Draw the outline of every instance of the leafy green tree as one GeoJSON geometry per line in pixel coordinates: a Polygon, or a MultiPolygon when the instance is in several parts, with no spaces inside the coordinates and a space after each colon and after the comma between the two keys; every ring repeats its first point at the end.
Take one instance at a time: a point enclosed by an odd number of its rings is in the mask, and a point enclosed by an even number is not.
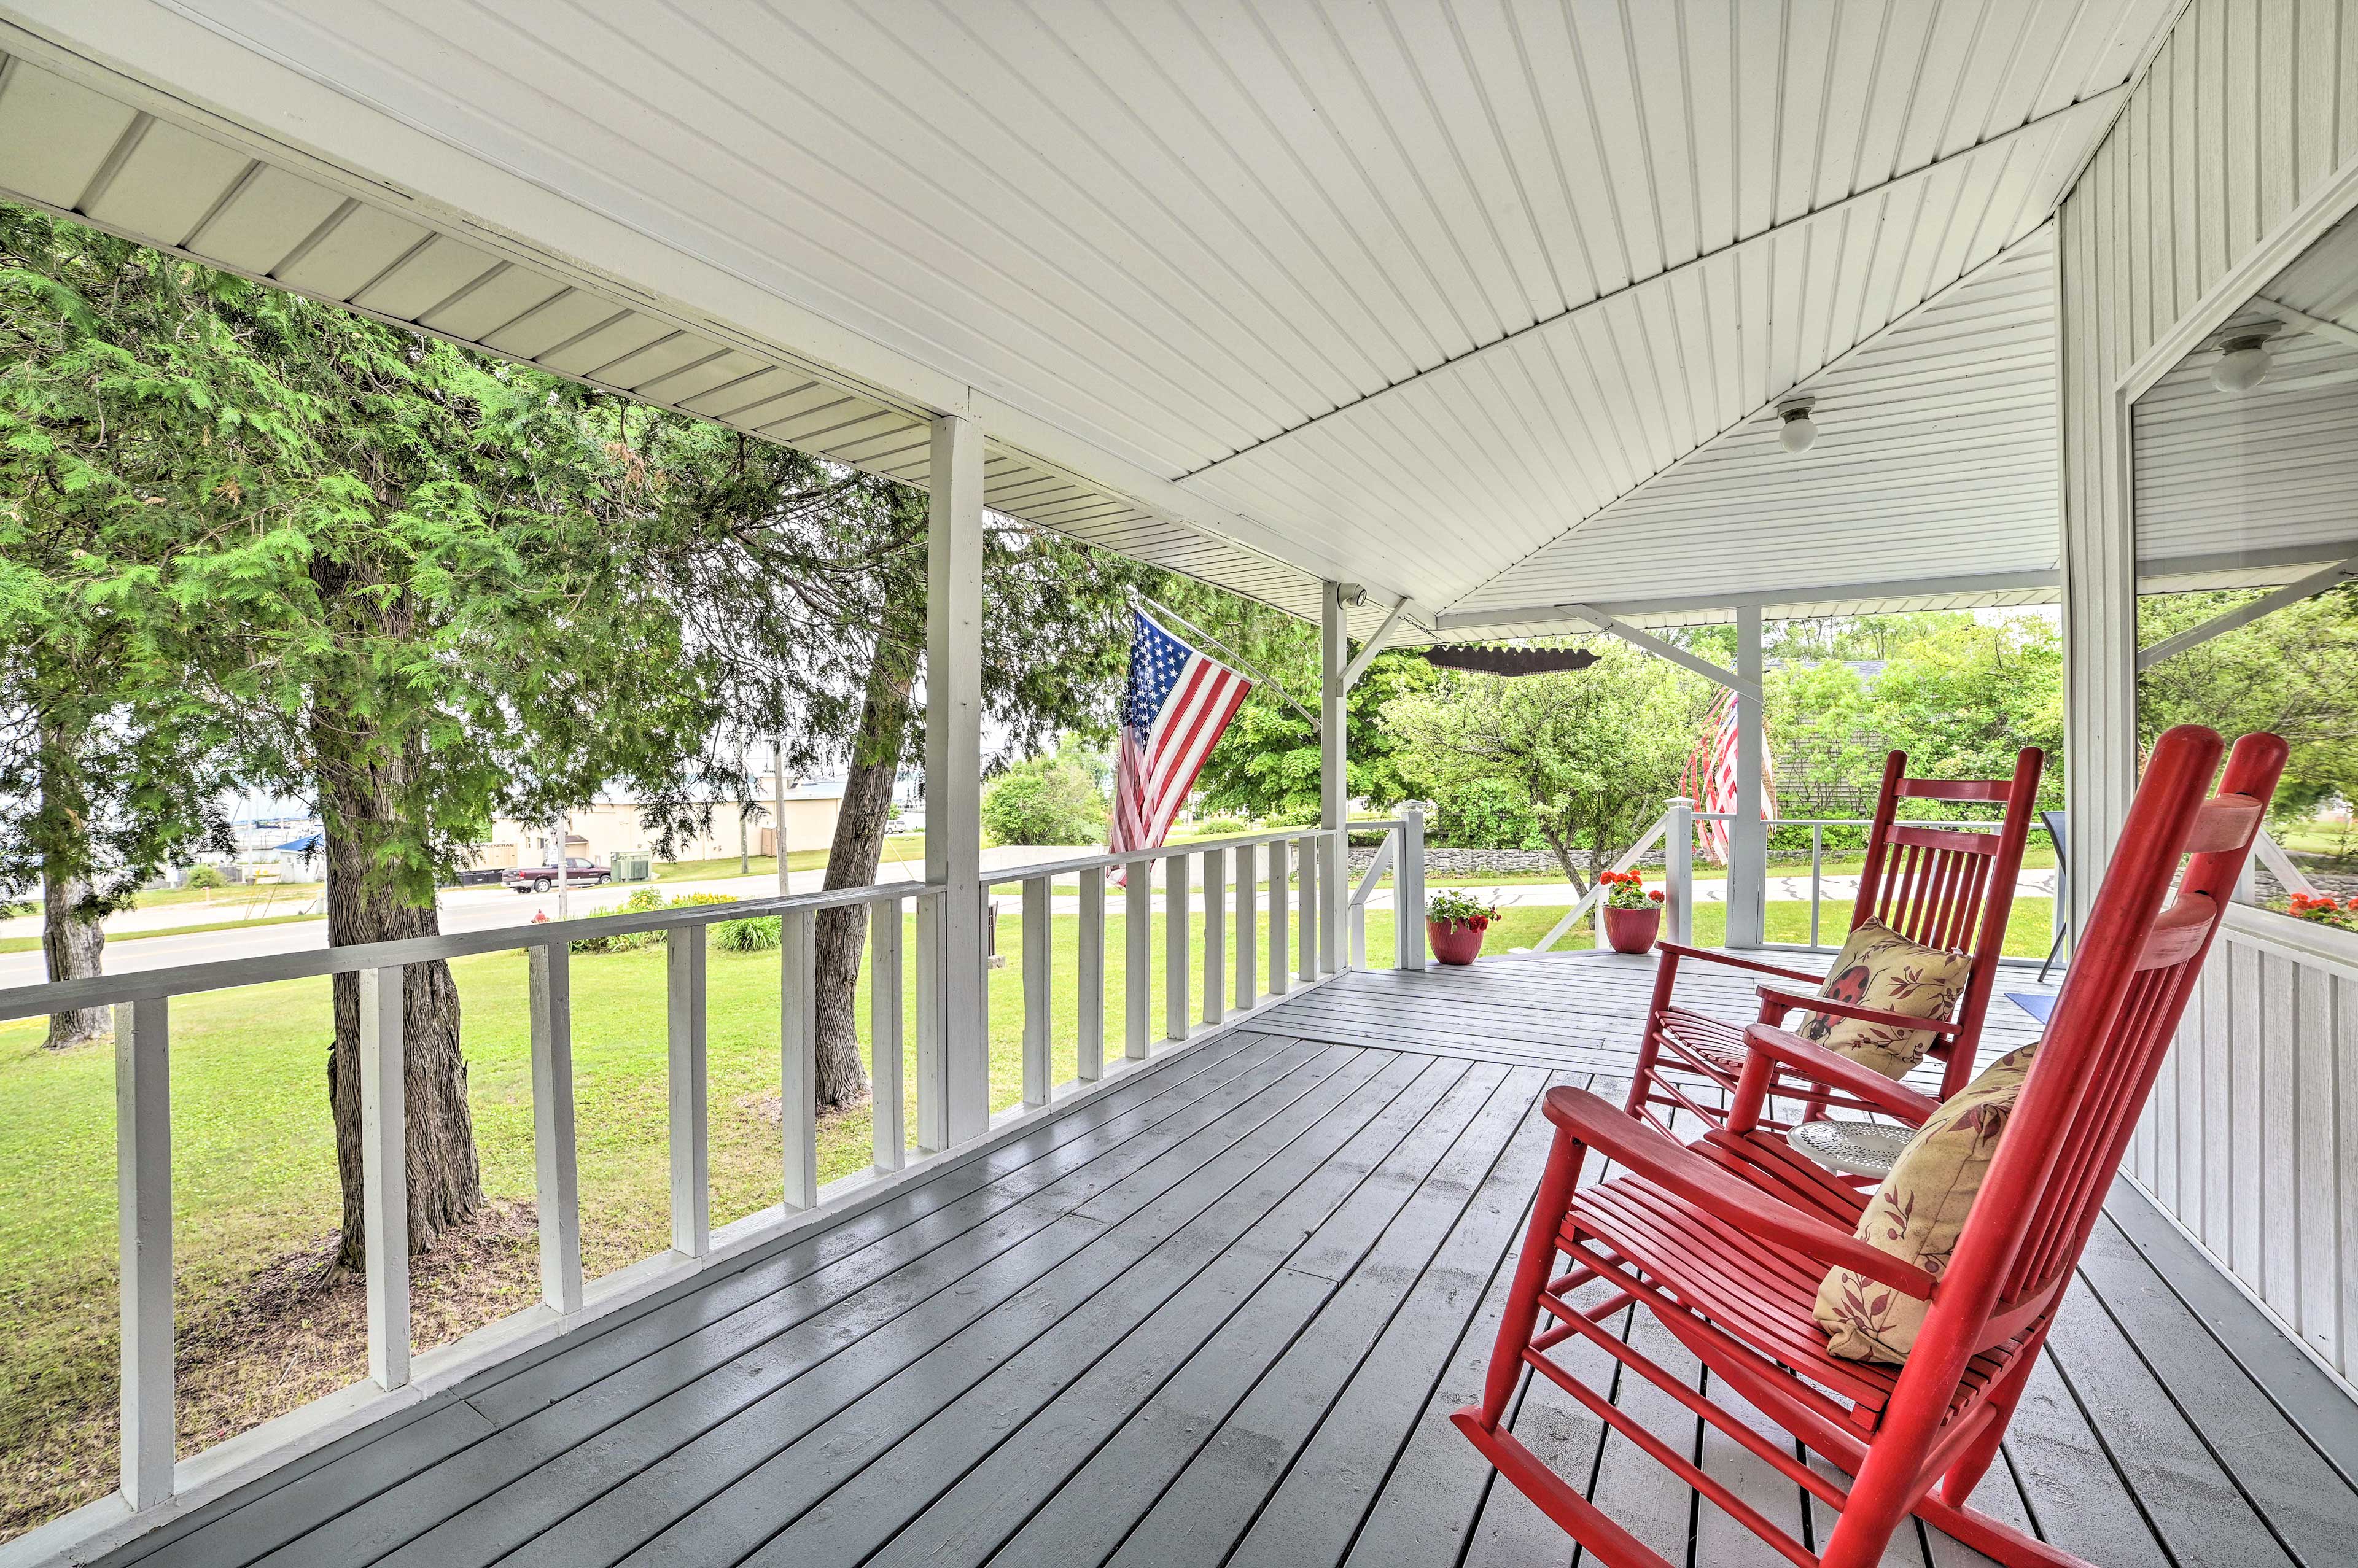
{"type": "MultiPolygon", "coordinates": [[[[921,491],[784,451],[700,422],[648,415],[647,463],[658,479],[657,523],[670,546],[656,557],[699,646],[715,648],[729,712],[749,740],[770,725],[794,764],[847,762],[847,783],[824,880],[830,890],[871,884],[880,863],[897,771],[923,759],[923,709],[916,699],[925,644],[927,498],[921,491]],[[737,553],[715,557],[713,539],[728,539],[737,553]]],[[[1150,576],[1148,569],[996,514],[985,514],[983,689],[987,727],[1011,756],[1025,756],[1066,731],[1085,741],[1108,735],[1127,662],[1129,591],[1150,576]]],[[[823,911],[817,930],[817,1098],[824,1107],[853,1104],[865,1087],[853,997],[868,930],[862,910],[823,911]]]]}
{"type": "Polygon", "coordinates": [[[2038,802],[2049,809],[2062,805],[2063,651],[2059,623],[2038,613],[1985,617],[1952,614],[1923,633],[1892,646],[1886,667],[1874,684],[1867,710],[1890,746],[1908,752],[1911,773],[1942,778],[2002,778],[2010,774],[2021,749],[2036,744],[2047,754],[2038,802]]]}
{"type": "MultiPolygon", "coordinates": [[[[189,279],[171,270],[125,265],[135,247],[70,226],[0,207],[0,905],[38,888],[49,979],[64,981],[102,972],[104,919],[169,859],[228,842],[208,715],[176,687],[148,681],[144,608],[135,598],[96,590],[76,569],[92,552],[152,560],[177,533],[182,510],[239,483],[242,457],[217,435],[221,421],[205,334],[176,332],[189,313],[189,279]],[[101,323],[117,322],[134,348],[113,341],[101,323]]],[[[104,1033],[107,1011],[83,1008],[52,1016],[47,1044],[65,1047],[104,1033]]],[[[276,435],[264,428],[250,438],[271,445],[276,435]]]]}
{"type": "Polygon", "coordinates": [[[1087,765],[1058,752],[1014,763],[985,788],[981,807],[984,831],[999,845],[1082,845],[1100,839],[1107,830],[1109,808],[1087,765]]]}
{"type": "MultiPolygon", "coordinates": [[[[2165,658],[2138,675],[2137,731],[2141,752],[2172,724],[2203,723],[2230,737],[2258,729],[2283,735],[2291,750],[2271,813],[2279,822],[2307,819],[2331,799],[2358,800],[2358,590],[2344,583],[2165,658]]],[[[2138,601],[2138,638],[2141,648],[2206,622],[2259,595],[2256,589],[2146,595],[2138,601]]]]}
{"type": "MultiPolygon", "coordinates": [[[[8,449],[33,485],[22,524],[70,529],[70,546],[11,560],[38,579],[11,587],[7,603],[94,608],[134,721],[155,708],[249,784],[308,795],[324,820],[329,939],[337,946],[434,934],[436,882],[496,814],[540,815],[620,779],[656,800],[679,803],[717,713],[707,656],[687,644],[672,606],[633,568],[630,538],[645,475],[587,418],[584,396],[542,375],[494,367],[442,344],[27,213],[9,213],[8,449]],[[45,483],[81,513],[49,506],[45,483]]],[[[454,985],[442,964],[408,966],[405,987],[413,1248],[471,1217],[481,1203],[454,985]]],[[[345,1202],[341,1261],[361,1263],[357,985],[338,977],[328,1073],[345,1202]]],[[[200,805],[168,788],[129,801],[151,847],[188,842],[205,825],[200,805]]],[[[103,746],[77,749],[84,777],[105,765],[103,746]]]]}
{"type": "Polygon", "coordinates": [[[1398,697],[1386,706],[1383,718],[1401,747],[1398,754],[1412,783],[1443,792],[1480,783],[1504,784],[1528,802],[1537,831],[1574,888],[1585,892],[1591,872],[1617,858],[1660,812],[1690,754],[1710,697],[1705,685],[1668,662],[1615,641],[1599,639],[1593,646],[1599,661],[1582,672],[1513,677],[1447,675],[1432,689],[1398,697]]]}

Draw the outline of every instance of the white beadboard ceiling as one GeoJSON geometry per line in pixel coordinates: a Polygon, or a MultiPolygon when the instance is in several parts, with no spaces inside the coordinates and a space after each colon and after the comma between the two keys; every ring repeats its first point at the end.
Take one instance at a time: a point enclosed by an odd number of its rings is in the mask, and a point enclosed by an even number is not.
{"type": "Polygon", "coordinates": [[[2248,305],[2140,396],[2132,413],[2138,586],[2147,591],[2278,584],[2337,561],[2358,558],[2358,216],[2344,220],[2262,288],[2248,305]],[[2222,341],[2254,333],[2266,335],[2270,365],[2261,384],[2241,394],[2222,391],[2211,381],[2222,341]]]}
{"type": "Polygon", "coordinates": [[[1813,604],[1914,602],[1914,579],[1942,577],[1957,601],[2017,600],[2056,565],[2051,277],[2045,223],[2176,0],[1314,0],[1212,9],[1178,0],[993,0],[920,6],[912,0],[580,0],[518,7],[485,0],[12,0],[0,5],[0,189],[157,243],[894,476],[923,481],[929,410],[972,411],[991,438],[991,505],[1307,613],[1321,574],[1370,584],[1357,632],[1406,595],[1423,626],[1586,603],[1650,604],[1658,622],[1692,618],[1701,600],[1773,589],[1813,604]],[[1798,386],[1821,397],[1821,447],[1797,460],[1775,447],[1772,405],[1798,386]]]}

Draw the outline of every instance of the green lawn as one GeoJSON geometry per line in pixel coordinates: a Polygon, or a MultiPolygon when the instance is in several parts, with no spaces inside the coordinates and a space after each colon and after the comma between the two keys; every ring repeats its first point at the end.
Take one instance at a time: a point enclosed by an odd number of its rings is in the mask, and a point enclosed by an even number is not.
{"type": "MultiPolygon", "coordinates": [[[[115,1340],[113,1053],[103,1044],[55,1054],[41,1048],[41,1020],[0,1023],[0,1310],[13,1328],[0,1355],[0,1534],[110,1487],[115,1340]]],[[[172,1010],[175,1249],[183,1336],[219,1343],[224,1305],[249,1294],[256,1274],[319,1245],[337,1223],[334,1154],[321,1073],[330,1030],[328,982],[311,979],[176,1000],[172,1010]]],[[[594,1278],[668,1246],[664,953],[655,949],[573,957],[574,1038],[585,1265],[594,1278]]],[[[777,955],[712,953],[708,970],[712,1214],[717,1226],[774,1204],[779,1192],[777,955]]],[[[527,1203],[535,1189],[525,960],[508,952],[454,962],[464,1012],[470,1092],[487,1194],[527,1203]]],[[[184,1371],[184,1448],[213,1441],[361,1376],[366,1352],[355,1324],[309,1363],[211,1368],[195,1391],[184,1371]]],[[[442,1343],[535,1298],[534,1254],[523,1242],[498,1252],[494,1272],[446,1300],[419,1292],[417,1347],[442,1343]]],[[[995,1109],[1020,1100],[1024,924],[1002,897],[998,944],[1008,963],[990,974],[991,1088],[995,1109]]],[[[1054,1079],[1075,1076],[1076,918],[1058,915],[1052,933],[1054,1079]]],[[[864,1108],[826,1120],[819,1140],[822,1180],[854,1173],[868,1161],[870,1119],[864,1108]]],[[[1108,1059],[1122,1054],[1124,920],[1112,914],[1107,935],[1108,1059]]],[[[1560,916],[1560,909],[1510,910],[1490,932],[1487,952],[1532,945],[1560,916]]],[[[2008,951],[2037,957],[2047,950],[2047,900],[2019,902],[2008,951]]],[[[1158,921],[1149,968],[1151,1033],[1163,1033],[1163,931],[1158,921]]],[[[1806,940],[1806,906],[1770,905],[1771,940],[1806,940]]],[[[1390,912],[1368,914],[1370,961],[1388,968],[1392,946],[1390,912]]],[[[1707,946],[1722,939],[1723,909],[1699,908],[1694,939],[1707,946]]],[[[914,1018],[904,1027],[904,1081],[914,1082],[914,1018]]],[[[1848,908],[1829,904],[1824,931],[1837,940],[1848,908]]],[[[1200,980],[1201,914],[1191,923],[1200,980]]],[[[1581,931],[1564,947],[1593,945],[1581,931]]]]}

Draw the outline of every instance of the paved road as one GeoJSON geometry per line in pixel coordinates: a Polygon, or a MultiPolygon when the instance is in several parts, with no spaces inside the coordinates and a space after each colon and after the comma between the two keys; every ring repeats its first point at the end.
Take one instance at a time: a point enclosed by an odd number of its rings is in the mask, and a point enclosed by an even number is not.
{"type": "MultiPolygon", "coordinates": [[[[108,972],[119,973],[317,948],[326,942],[323,920],[215,930],[112,943],[105,953],[108,972]]],[[[442,897],[442,929],[453,933],[528,924],[538,911],[556,918],[557,895],[518,895],[501,888],[449,891],[442,897]]],[[[1520,883],[1465,889],[1476,896],[1489,894],[1504,906],[1566,907],[1576,900],[1568,885],[1520,883]]],[[[749,899],[774,893],[774,876],[763,876],[654,884],[668,894],[714,891],[749,899]]],[[[0,989],[37,984],[46,977],[41,955],[37,952],[0,955],[0,989]]],[[[1075,851],[1012,847],[985,851],[986,868],[995,871],[1074,856],[1075,851]]],[[[611,887],[573,892],[573,913],[578,916],[609,911],[631,892],[632,887],[611,887]]],[[[1768,896],[1773,901],[1807,901],[1811,888],[1807,876],[1771,878],[1768,896]]],[[[2025,870],[2017,881],[2017,896],[2052,896],[2055,872],[2025,870]]],[[[1698,903],[1723,902],[1725,883],[1718,879],[1697,879],[1693,887],[1698,903]]],[[[1823,897],[1845,900],[1855,892],[1857,878],[1828,876],[1823,881],[1823,897]]],[[[879,881],[921,881],[922,865],[885,864],[879,881]]],[[[792,874],[795,892],[818,891],[824,875],[817,870],[792,874]]],[[[1078,914],[1077,894],[1060,891],[1051,906],[1058,914],[1078,914]]],[[[1380,890],[1368,900],[1370,908],[1390,908],[1390,892],[1380,890]]],[[[1017,892],[1011,886],[999,891],[1002,909],[1012,911],[1017,892]]],[[[1118,912],[1121,895],[1113,892],[1109,905],[1118,912]]]]}

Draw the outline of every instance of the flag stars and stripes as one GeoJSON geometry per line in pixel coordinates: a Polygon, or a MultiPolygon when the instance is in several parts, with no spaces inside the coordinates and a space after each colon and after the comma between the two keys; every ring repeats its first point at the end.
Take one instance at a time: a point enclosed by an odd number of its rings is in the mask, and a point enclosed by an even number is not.
{"type": "Polygon", "coordinates": [[[1251,682],[1179,639],[1142,611],[1134,611],[1134,638],[1122,711],[1109,849],[1116,853],[1160,846],[1209,753],[1250,688],[1251,682]]]}

